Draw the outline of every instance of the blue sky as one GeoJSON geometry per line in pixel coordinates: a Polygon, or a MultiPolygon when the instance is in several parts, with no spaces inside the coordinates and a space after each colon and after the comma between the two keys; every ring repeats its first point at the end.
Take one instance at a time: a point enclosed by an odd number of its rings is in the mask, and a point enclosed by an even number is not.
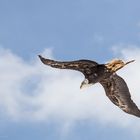
{"type": "MultiPolygon", "coordinates": [[[[114,107],[106,97],[97,97],[103,94],[91,95],[92,92],[104,92],[103,90],[99,90],[101,87],[90,88],[81,92],[78,87],[82,79],[80,74],[72,72],[53,70],[42,65],[36,56],[41,53],[47,56],[62,60],[71,60],[83,58],[96,60],[101,63],[103,63],[114,58],[119,57],[127,59],[135,58],[139,61],[140,47],[139,45],[140,41],[140,0],[134,0],[62,0],[6,0],[0,2],[0,52],[1,56],[0,67],[1,71],[0,81],[2,85],[0,96],[0,124],[0,140],[32,140],[30,139],[39,140],[90,140],[94,139],[103,140],[109,140],[116,139],[138,140],[140,135],[136,130],[140,127],[139,119],[125,114],[118,109],[114,107]],[[101,107],[98,101],[103,98],[104,99],[101,107]],[[73,89],[69,86],[72,84],[73,89]],[[102,108],[101,110],[97,108],[102,108]]],[[[136,74],[140,65],[135,66],[135,72],[130,65],[129,70],[120,72],[128,81],[131,86],[132,83],[131,89],[135,91],[134,98],[139,103],[140,97],[137,93],[139,90],[139,85],[134,83],[139,83],[140,79],[136,74]],[[136,91],[133,87],[137,86],[136,91]]]]}
{"type": "MultiPolygon", "coordinates": [[[[33,1],[29,0],[30,1],[15,1],[17,0],[9,1],[8,0],[1,2],[0,7],[0,12],[1,24],[0,28],[1,32],[0,37],[1,44],[5,47],[10,48],[15,52],[26,58],[35,53],[39,53],[42,49],[47,47],[51,47],[55,48],[54,53],[57,58],[70,59],[81,57],[93,58],[94,54],[102,55],[108,60],[110,55],[106,55],[109,51],[111,46],[117,43],[139,43],[138,32],[139,34],[139,29],[137,25],[139,22],[139,4],[137,0],[132,1],[128,0],[119,1],[113,0],[92,1],[92,0],[84,1],[86,0],[67,1],[63,0],[57,1],[56,0],[38,1],[37,0],[33,1]]],[[[101,58],[96,56],[97,60],[101,58]]]]}

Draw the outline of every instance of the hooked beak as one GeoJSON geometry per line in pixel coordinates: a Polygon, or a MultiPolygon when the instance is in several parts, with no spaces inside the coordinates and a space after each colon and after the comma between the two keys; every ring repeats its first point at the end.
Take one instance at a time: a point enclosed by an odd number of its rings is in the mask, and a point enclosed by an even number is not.
{"type": "Polygon", "coordinates": [[[94,84],[90,84],[88,79],[85,79],[81,84],[80,89],[82,89],[86,87],[90,87],[88,86],[92,85],[94,84]]]}
{"type": "Polygon", "coordinates": [[[82,89],[87,86],[89,82],[88,79],[84,79],[84,80],[81,84],[80,89],[82,89]]]}
{"type": "Polygon", "coordinates": [[[84,84],[81,83],[80,88],[81,89],[85,88],[84,87],[84,84]]]}

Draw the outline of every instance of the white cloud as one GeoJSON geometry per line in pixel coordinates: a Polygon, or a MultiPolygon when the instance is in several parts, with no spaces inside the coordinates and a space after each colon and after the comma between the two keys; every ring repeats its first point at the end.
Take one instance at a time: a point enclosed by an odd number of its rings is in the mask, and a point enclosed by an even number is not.
{"type": "MultiPolygon", "coordinates": [[[[74,71],[60,70],[51,68],[46,66],[42,64],[38,58],[35,58],[34,61],[26,62],[21,58],[11,52],[10,50],[0,49],[0,81],[1,85],[0,96],[0,108],[5,114],[11,118],[16,120],[35,121],[48,121],[49,119],[62,120],[66,122],[72,122],[78,120],[96,120],[103,123],[113,123],[122,127],[139,126],[140,124],[137,122],[139,118],[134,117],[123,112],[117,107],[113,105],[105,95],[103,88],[98,84],[83,90],[80,90],[80,84],[83,79],[82,74],[74,71]]],[[[120,51],[121,57],[127,60],[132,59],[136,59],[135,63],[131,64],[119,71],[119,74],[124,77],[127,82],[129,87],[132,94],[133,99],[137,104],[140,108],[140,93],[139,95],[140,87],[139,85],[140,81],[140,77],[139,73],[140,65],[140,48],[134,49],[123,49],[120,51]]],[[[50,49],[46,49],[43,54],[48,57],[52,57],[52,53],[50,49]]]]}

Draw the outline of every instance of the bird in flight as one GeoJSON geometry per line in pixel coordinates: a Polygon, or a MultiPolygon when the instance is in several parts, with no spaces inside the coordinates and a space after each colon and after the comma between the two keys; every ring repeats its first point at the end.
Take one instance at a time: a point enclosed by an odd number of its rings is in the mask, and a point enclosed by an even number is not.
{"type": "Polygon", "coordinates": [[[127,85],[125,81],[121,77],[116,74],[116,70],[117,71],[122,68],[126,65],[132,62],[134,62],[134,60],[127,62],[126,63],[121,60],[117,59],[115,59],[105,64],[98,64],[97,62],[89,60],[85,60],[67,61],[57,61],[49,59],[43,58],[40,54],[39,56],[40,60],[46,65],[56,68],[62,69],[66,69],[75,70],[80,72],[84,74],[85,78],[80,87],[81,88],[85,87],[89,85],[92,85],[99,82],[103,87],[107,96],[112,102],[113,103],[125,112],[129,114],[134,115],[138,117],[140,117],[140,111],[136,105],[131,98],[131,97],[128,86],[127,85]]]}

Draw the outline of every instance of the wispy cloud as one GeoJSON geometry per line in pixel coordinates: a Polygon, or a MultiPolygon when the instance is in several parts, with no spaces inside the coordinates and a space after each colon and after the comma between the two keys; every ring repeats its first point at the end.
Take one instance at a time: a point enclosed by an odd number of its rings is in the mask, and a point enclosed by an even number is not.
{"type": "MultiPolygon", "coordinates": [[[[0,108],[6,115],[15,120],[34,121],[47,121],[50,119],[55,119],[56,121],[63,120],[66,122],[73,122],[79,120],[96,120],[103,123],[113,123],[122,127],[139,126],[140,124],[137,122],[139,118],[134,117],[123,112],[120,109],[113,105],[105,95],[104,91],[101,85],[97,84],[89,88],[82,90],[79,89],[80,84],[83,79],[82,74],[72,71],[54,69],[46,66],[41,63],[37,57],[32,61],[27,62],[18,56],[14,54],[9,50],[4,49],[0,48],[0,81],[1,85],[0,96],[0,108]]],[[[139,85],[140,81],[139,71],[140,67],[140,48],[132,49],[122,49],[118,51],[121,57],[127,60],[132,59],[136,59],[136,62],[119,71],[119,73],[127,82],[129,87],[132,94],[132,98],[137,104],[140,108],[140,93],[139,95],[140,87],[139,85]]],[[[53,57],[51,49],[47,49],[42,53],[47,57],[53,57]]]]}

